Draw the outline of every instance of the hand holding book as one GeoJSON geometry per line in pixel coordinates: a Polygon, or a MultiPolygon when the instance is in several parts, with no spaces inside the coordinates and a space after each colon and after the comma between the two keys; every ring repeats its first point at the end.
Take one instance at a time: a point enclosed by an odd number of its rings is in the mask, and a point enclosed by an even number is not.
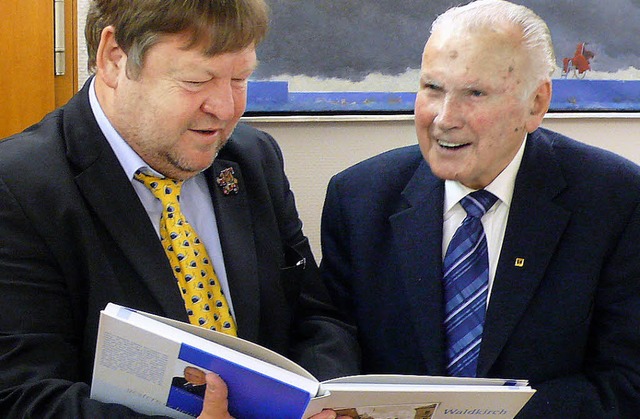
{"type": "MultiPolygon", "coordinates": [[[[233,419],[228,410],[228,390],[226,384],[217,374],[211,373],[204,374],[203,372],[194,368],[195,371],[185,371],[185,379],[188,374],[193,374],[193,378],[187,378],[199,381],[191,383],[197,384],[200,380],[204,380],[207,390],[204,394],[203,410],[197,419],[233,419]]],[[[339,416],[332,410],[325,410],[312,416],[308,419],[352,419],[352,416],[339,416]]]]}
{"type": "Polygon", "coordinates": [[[208,373],[205,377],[206,390],[204,395],[202,412],[198,417],[198,419],[232,419],[232,417],[228,411],[228,390],[226,385],[222,379],[216,374],[212,373],[208,373]]]}

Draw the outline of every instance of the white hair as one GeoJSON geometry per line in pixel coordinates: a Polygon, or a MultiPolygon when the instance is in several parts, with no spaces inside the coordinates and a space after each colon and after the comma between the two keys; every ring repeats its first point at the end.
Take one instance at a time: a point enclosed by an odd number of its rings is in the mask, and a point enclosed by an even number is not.
{"type": "Polygon", "coordinates": [[[464,30],[510,26],[518,28],[522,31],[522,43],[523,47],[530,57],[532,74],[532,79],[529,87],[534,88],[542,82],[549,81],[556,67],[556,60],[550,32],[548,27],[542,18],[525,6],[517,5],[504,0],[477,0],[462,6],[454,7],[437,17],[431,27],[431,33],[443,28],[459,30],[464,30]]]}

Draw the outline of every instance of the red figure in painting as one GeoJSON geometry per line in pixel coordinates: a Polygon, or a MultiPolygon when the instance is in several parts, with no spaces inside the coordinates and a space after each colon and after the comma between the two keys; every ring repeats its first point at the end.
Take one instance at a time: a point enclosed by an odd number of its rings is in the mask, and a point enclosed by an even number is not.
{"type": "Polygon", "coordinates": [[[590,63],[590,59],[594,58],[595,54],[585,48],[586,43],[582,42],[577,45],[574,56],[570,58],[564,58],[563,61],[562,77],[566,78],[569,73],[572,72],[574,77],[583,79],[585,76],[587,71],[591,70],[590,63]]]}

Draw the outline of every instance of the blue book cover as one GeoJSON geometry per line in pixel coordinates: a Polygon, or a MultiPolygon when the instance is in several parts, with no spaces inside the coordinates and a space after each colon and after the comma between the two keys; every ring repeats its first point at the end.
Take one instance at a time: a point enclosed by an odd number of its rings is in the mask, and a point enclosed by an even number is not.
{"type": "MultiPolygon", "coordinates": [[[[311,398],[310,394],[306,391],[257,372],[251,369],[186,344],[182,344],[178,358],[193,366],[216,372],[226,383],[229,391],[229,411],[231,415],[238,418],[285,419],[292,418],[299,419],[306,408],[311,398]]],[[[201,411],[205,385],[191,385],[184,377],[175,377],[172,383],[167,406],[196,417],[201,411]]]]}

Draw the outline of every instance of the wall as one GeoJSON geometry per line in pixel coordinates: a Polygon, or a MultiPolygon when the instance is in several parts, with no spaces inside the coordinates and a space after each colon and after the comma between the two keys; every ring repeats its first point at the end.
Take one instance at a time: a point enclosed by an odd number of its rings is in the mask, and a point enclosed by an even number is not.
{"type": "MultiPolygon", "coordinates": [[[[245,118],[246,122],[273,135],[282,147],[285,159],[286,170],[294,192],[305,232],[317,257],[321,258],[320,239],[320,218],[326,187],[331,176],[341,170],[361,160],[387,150],[416,142],[412,116],[370,118],[356,117],[350,118],[338,117],[290,119],[278,118],[245,118]]],[[[542,125],[584,142],[611,150],[640,164],[640,114],[549,114],[542,125]]]]}

